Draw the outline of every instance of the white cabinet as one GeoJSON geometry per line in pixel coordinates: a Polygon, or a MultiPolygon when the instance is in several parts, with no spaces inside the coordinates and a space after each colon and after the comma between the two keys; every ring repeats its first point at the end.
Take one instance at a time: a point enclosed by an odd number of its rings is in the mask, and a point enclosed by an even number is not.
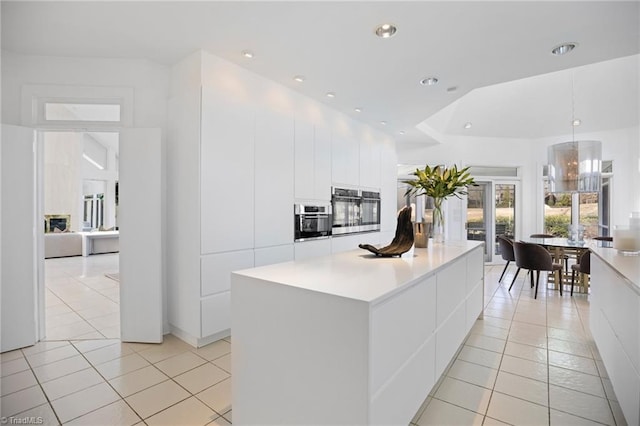
{"type": "Polygon", "coordinates": [[[294,254],[295,260],[302,260],[314,257],[325,256],[331,254],[331,239],[325,239],[297,242],[294,245],[294,254]]]}
{"type": "Polygon", "coordinates": [[[360,158],[359,181],[360,186],[371,188],[380,188],[381,184],[381,153],[380,144],[368,137],[364,137],[360,142],[359,153],[360,158]]]}
{"type": "Polygon", "coordinates": [[[408,424],[463,341],[473,323],[465,317],[482,311],[482,304],[476,294],[483,289],[477,273],[482,267],[482,246],[469,241],[464,248],[454,245],[438,247],[438,256],[432,249],[419,249],[411,259],[373,259],[352,253],[343,253],[312,261],[298,261],[232,274],[232,322],[234,343],[233,360],[234,417],[238,424],[344,424],[395,425],[408,424]],[[445,305],[439,305],[438,292],[449,290],[457,299],[446,298],[445,305]],[[476,286],[469,286],[469,280],[476,281],[476,286]],[[301,398],[300,389],[306,390],[301,398]]]}
{"type": "MultiPolygon", "coordinates": [[[[201,174],[201,250],[203,254],[254,248],[254,137],[255,115],[252,106],[223,97],[203,87],[202,94],[201,146],[200,164],[201,174]]],[[[169,226],[189,226],[189,224],[175,224],[169,226]]]]}
{"type": "Polygon", "coordinates": [[[338,253],[350,250],[358,249],[360,242],[361,235],[347,235],[343,236],[335,236],[331,238],[331,249],[332,253],[338,253]]]}
{"type": "Polygon", "coordinates": [[[397,194],[398,190],[397,177],[397,158],[395,148],[395,143],[389,141],[377,144],[380,152],[380,172],[381,180],[380,184],[381,192],[381,231],[386,232],[394,233],[396,228],[397,217],[396,213],[398,209],[397,202],[397,194]]]}
{"type": "Polygon", "coordinates": [[[324,125],[317,123],[314,127],[314,170],[315,178],[314,199],[330,201],[331,197],[331,175],[332,171],[331,142],[331,130],[324,125]]]}
{"type": "Polygon", "coordinates": [[[254,250],[255,260],[255,265],[256,267],[294,260],[294,253],[293,244],[288,244],[279,246],[262,248],[257,248],[254,250]]]}
{"type": "Polygon", "coordinates": [[[201,261],[201,296],[206,296],[230,290],[230,275],[232,271],[254,267],[254,250],[241,250],[243,251],[227,252],[202,256],[201,261]]]}
{"type": "Polygon", "coordinates": [[[599,254],[591,256],[590,328],[625,418],[629,425],[640,425],[640,352],[640,290],[637,284],[625,277],[638,277],[637,258],[617,254],[611,249],[594,249],[599,254]],[[612,264],[619,266],[615,270],[612,264]]]}
{"type": "Polygon", "coordinates": [[[312,124],[301,119],[296,119],[295,124],[295,178],[294,182],[296,199],[309,200],[331,200],[331,130],[321,124],[312,124]]]}
{"type": "Polygon", "coordinates": [[[223,333],[231,327],[230,300],[230,290],[201,299],[201,334],[205,337],[211,336],[219,333],[223,333]]]}
{"type": "Polygon", "coordinates": [[[355,186],[359,185],[360,162],[359,151],[359,143],[355,136],[345,131],[337,132],[332,132],[332,183],[336,185],[342,184],[355,186]]]}
{"type": "Polygon", "coordinates": [[[295,124],[295,134],[294,157],[295,161],[294,168],[295,173],[294,177],[295,199],[315,199],[315,176],[314,153],[314,126],[310,123],[304,121],[300,119],[296,119],[295,124]]]}
{"type": "MultiPolygon", "coordinates": [[[[293,240],[293,185],[291,180],[294,173],[293,168],[293,162],[294,124],[292,116],[262,107],[257,110],[256,119],[255,150],[255,213],[251,211],[255,224],[255,247],[264,247],[291,244],[293,240]]],[[[242,187],[235,187],[236,191],[240,192],[244,197],[248,197],[250,193],[245,193],[242,187]]]]}

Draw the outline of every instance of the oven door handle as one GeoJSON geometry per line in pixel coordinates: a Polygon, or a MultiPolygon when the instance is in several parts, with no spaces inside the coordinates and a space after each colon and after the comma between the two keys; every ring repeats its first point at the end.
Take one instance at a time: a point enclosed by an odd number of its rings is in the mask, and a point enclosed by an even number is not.
{"type": "Polygon", "coordinates": [[[361,197],[340,196],[335,196],[334,194],[334,197],[333,197],[335,201],[349,201],[353,200],[358,201],[362,199],[361,197]]]}

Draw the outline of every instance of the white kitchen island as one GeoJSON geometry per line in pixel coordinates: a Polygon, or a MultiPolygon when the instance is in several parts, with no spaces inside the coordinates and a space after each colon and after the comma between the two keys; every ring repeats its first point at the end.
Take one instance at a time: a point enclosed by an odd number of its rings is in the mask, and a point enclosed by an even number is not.
{"type": "Polygon", "coordinates": [[[591,266],[590,328],[627,423],[633,425],[640,425],[640,257],[620,255],[614,248],[590,248],[595,255],[591,257],[591,266]]]}
{"type": "Polygon", "coordinates": [[[413,249],[399,258],[380,258],[359,249],[329,256],[233,272],[231,280],[232,352],[232,383],[234,423],[243,425],[364,424],[407,425],[449,363],[483,309],[484,285],[483,243],[467,241],[432,244],[426,249],[413,249]]]}

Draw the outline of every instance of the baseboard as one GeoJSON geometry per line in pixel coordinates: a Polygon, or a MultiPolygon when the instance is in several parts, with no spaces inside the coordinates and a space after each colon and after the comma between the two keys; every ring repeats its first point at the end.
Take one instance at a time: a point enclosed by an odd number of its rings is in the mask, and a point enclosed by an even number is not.
{"type": "Polygon", "coordinates": [[[197,338],[184,331],[177,327],[170,325],[170,333],[186,343],[194,347],[199,348],[207,345],[214,342],[230,336],[230,329],[227,329],[209,336],[201,338],[197,338]]]}
{"type": "Polygon", "coordinates": [[[196,347],[202,347],[214,342],[230,336],[231,334],[230,329],[227,329],[209,336],[198,339],[198,346],[196,347]]]}

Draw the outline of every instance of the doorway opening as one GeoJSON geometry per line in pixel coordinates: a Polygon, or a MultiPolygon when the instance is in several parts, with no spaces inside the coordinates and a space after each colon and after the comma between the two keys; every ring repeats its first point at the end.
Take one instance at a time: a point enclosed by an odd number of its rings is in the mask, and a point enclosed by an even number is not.
{"type": "Polygon", "coordinates": [[[485,241],[485,262],[492,263],[500,257],[500,250],[497,240],[498,235],[513,239],[516,234],[518,212],[517,207],[519,203],[519,182],[503,180],[476,180],[477,186],[468,187],[466,228],[468,240],[485,241]]]}
{"type": "Polygon", "coordinates": [[[44,222],[44,268],[43,272],[44,300],[44,340],[58,340],[120,338],[119,238],[118,217],[119,202],[118,195],[119,131],[42,130],[40,134],[42,158],[38,191],[44,222]]]}

